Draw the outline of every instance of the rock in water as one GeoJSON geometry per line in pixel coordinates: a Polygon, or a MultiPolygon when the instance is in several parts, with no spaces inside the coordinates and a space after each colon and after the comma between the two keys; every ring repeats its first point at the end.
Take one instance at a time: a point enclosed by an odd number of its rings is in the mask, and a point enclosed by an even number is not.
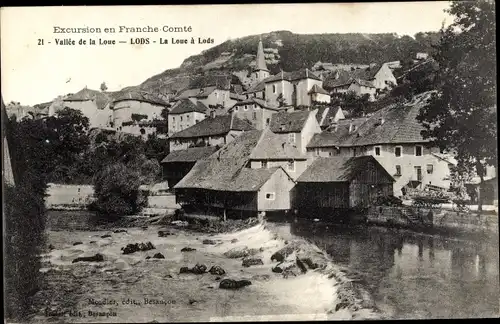
{"type": "Polygon", "coordinates": [[[145,258],[146,260],[151,259],[151,256],[148,256],[145,258]]]}
{"type": "Polygon", "coordinates": [[[160,259],[165,259],[164,255],[160,253],[155,253],[157,254],[154,254],[153,258],[160,259]]]}
{"type": "Polygon", "coordinates": [[[238,239],[235,238],[233,239],[229,242],[234,243],[238,242],[238,239]]]}
{"type": "Polygon", "coordinates": [[[210,267],[209,273],[213,275],[218,275],[220,276],[225,274],[226,273],[225,270],[221,267],[217,265],[210,267]]]}
{"type": "Polygon", "coordinates": [[[151,250],[155,248],[151,242],[147,242],[145,245],[145,243],[141,243],[129,244],[124,248],[122,248],[123,254],[130,254],[139,251],[146,251],[151,250]]]}
{"type": "Polygon", "coordinates": [[[300,269],[302,273],[306,273],[307,271],[307,269],[304,263],[297,257],[296,259],[296,263],[299,268],[300,269]]]}
{"type": "Polygon", "coordinates": [[[197,274],[202,274],[206,273],[207,269],[208,268],[204,265],[202,264],[196,264],[191,270],[192,273],[197,274]]]}
{"type": "Polygon", "coordinates": [[[196,251],[196,250],[195,248],[185,247],[181,249],[181,252],[187,252],[196,251]]]}
{"type": "Polygon", "coordinates": [[[234,248],[227,251],[223,254],[225,257],[233,259],[246,257],[254,255],[260,252],[256,249],[249,249],[249,248],[245,246],[246,247],[234,248]]]}
{"type": "Polygon", "coordinates": [[[119,230],[115,230],[112,232],[117,233],[128,233],[127,230],[121,229],[117,229],[119,230]]]}
{"type": "Polygon", "coordinates": [[[238,289],[246,286],[251,285],[251,281],[247,280],[239,280],[239,281],[231,279],[225,279],[220,282],[219,287],[221,289],[238,289]]]}
{"type": "Polygon", "coordinates": [[[169,235],[170,235],[172,234],[166,231],[159,231],[158,234],[159,237],[165,237],[169,235]]]}
{"type": "Polygon", "coordinates": [[[271,257],[271,261],[283,262],[285,258],[280,252],[278,252],[274,253],[271,257]]]}
{"type": "Polygon", "coordinates": [[[80,245],[84,243],[82,242],[77,242],[73,243],[73,246],[80,245]]]}
{"type": "Polygon", "coordinates": [[[262,265],[264,264],[262,260],[263,259],[257,258],[245,258],[244,260],[243,258],[242,266],[247,267],[253,266],[256,265],[262,265]]]}
{"type": "Polygon", "coordinates": [[[285,270],[290,270],[297,266],[296,263],[297,262],[289,261],[284,261],[280,263],[273,268],[272,269],[273,272],[280,273],[287,271],[285,270]]]}
{"type": "Polygon", "coordinates": [[[103,255],[99,254],[95,254],[94,256],[86,257],[79,257],[73,260],[72,263],[81,262],[100,262],[104,261],[104,259],[103,255]]]}
{"type": "Polygon", "coordinates": [[[101,238],[109,238],[112,236],[109,234],[104,234],[106,235],[102,235],[101,238]]]}
{"type": "Polygon", "coordinates": [[[185,273],[190,273],[190,269],[187,267],[181,267],[179,272],[180,274],[185,273]]]}
{"type": "Polygon", "coordinates": [[[208,245],[215,245],[216,243],[214,240],[206,239],[202,241],[203,244],[208,245]]]}

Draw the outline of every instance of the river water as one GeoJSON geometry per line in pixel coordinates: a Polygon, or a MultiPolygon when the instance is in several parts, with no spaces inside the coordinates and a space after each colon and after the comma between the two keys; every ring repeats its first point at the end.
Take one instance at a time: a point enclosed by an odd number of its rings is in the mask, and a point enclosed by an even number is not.
{"type": "Polygon", "coordinates": [[[292,224],[274,224],[282,236],[307,238],[329,254],[335,263],[346,267],[355,272],[366,281],[367,288],[374,298],[379,309],[393,319],[499,317],[499,250],[498,237],[494,238],[484,236],[453,238],[440,235],[428,235],[402,230],[374,227],[347,227],[292,223],[292,224]]]}

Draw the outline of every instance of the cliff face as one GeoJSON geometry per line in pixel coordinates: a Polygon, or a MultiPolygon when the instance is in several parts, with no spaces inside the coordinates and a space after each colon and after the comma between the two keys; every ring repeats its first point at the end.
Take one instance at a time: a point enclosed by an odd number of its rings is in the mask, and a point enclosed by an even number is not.
{"type": "Polygon", "coordinates": [[[254,35],[227,41],[186,59],[179,68],[167,70],[146,80],[140,87],[150,91],[157,91],[169,93],[182,90],[188,87],[203,84],[226,82],[236,74],[244,85],[246,76],[254,64],[259,37],[262,37],[266,63],[272,74],[282,70],[291,71],[306,67],[311,68],[317,61],[335,63],[357,63],[361,64],[378,63],[399,60],[408,60],[415,57],[417,52],[432,52],[431,44],[436,43],[439,37],[438,33],[419,33],[413,38],[409,36],[399,36],[395,34],[313,34],[305,35],[292,33],[288,31],[277,31],[260,35],[254,35]]]}

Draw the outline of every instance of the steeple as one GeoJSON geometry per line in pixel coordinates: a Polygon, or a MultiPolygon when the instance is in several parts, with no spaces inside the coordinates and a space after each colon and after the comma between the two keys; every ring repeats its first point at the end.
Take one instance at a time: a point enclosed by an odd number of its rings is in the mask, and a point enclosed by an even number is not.
{"type": "Polygon", "coordinates": [[[263,46],[261,38],[260,37],[259,41],[257,53],[256,60],[255,70],[258,71],[260,70],[269,71],[266,64],[265,59],[263,48],[263,46]]]}

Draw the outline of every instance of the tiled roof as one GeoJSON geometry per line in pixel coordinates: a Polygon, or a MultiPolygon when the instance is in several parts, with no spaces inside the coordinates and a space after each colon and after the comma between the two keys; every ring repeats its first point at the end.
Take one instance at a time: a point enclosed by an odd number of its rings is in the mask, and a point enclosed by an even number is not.
{"type": "Polygon", "coordinates": [[[279,73],[264,80],[265,83],[273,82],[281,80],[293,81],[296,80],[307,79],[305,78],[313,79],[321,81],[321,80],[318,76],[308,69],[306,68],[307,69],[303,69],[296,71],[290,72],[286,72],[282,71],[279,73]]]}
{"type": "Polygon", "coordinates": [[[183,99],[178,102],[174,106],[169,113],[170,114],[181,114],[185,113],[192,112],[206,113],[208,109],[203,103],[199,101],[193,102],[192,100],[188,99],[183,99]]]}
{"type": "Polygon", "coordinates": [[[313,86],[309,92],[309,94],[316,93],[324,94],[329,95],[329,93],[320,86],[319,86],[317,84],[313,85],[313,86]]]}
{"type": "Polygon", "coordinates": [[[315,135],[307,147],[344,146],[360,146],[390,143],[417,143],[428,142],[429,140],[423,138],[421,132],[425,128],[415,119],[420,110],[426,103],[432,91],[416,95],[411,102],[402,104],[393,104],[379,110],[359,125],[355,131],[345,134],[346,126],[348,131],[349,120],[345,120],[339,123],[337,132],[329,134],[325,131],[320,135],[315,135]]]}
{"type": "Polygon", "coordinates": [[[244,94],[251,93],[260,92],[265,90],[265,83],[267,79],[264,80],[258,83],[245,92],[244,93],[244,94]]]}
{"type": "Polygon", "coordinates": [[[203,88],[187,89],[181,92],[175,99],[178,100],[190,98],[195,97],[199,98],[201,97],[205,97],[207,96],[215,90],[218,88],[215,86],[210,86],[203,88]]]}
{"type": "Polygon", "coordinates": [[[255,159],[307,159],[307,157],[301,153],[299,149],[296,146],[289,144],[287,134],[277,134],[272,132],[268,128],[264,130],[262,135],[257,145],[250,155],[250,158],[255,159]]]}
{"type": "Polygon", "coordinates": [[[329,158],[322,157],[315,159],[313,163],[303,172],[297,180],[297,182],[314,182],[318,183],[331,182],[349,182],[362,172],[367,169],[367,164],[371,163],[387,176],[391,181],[395,181],[377,161],[373,156],[361,156],[359,157],[327,157],[329,158]]]}
{"type": "Polygon", "coordinates": [[[289,113],[283,112],[276,113],[271,116],[270,127],[271,131],[275,133],[301,132],[308,118],[311,111],[306,110],[302,111],[298,111],[289,113]]]}
{"type": "Polygon", "coordinates": [[[274,110],[279,110],[279,108],[269,106],[264,100],[257,98],[253,97],[249,99],[248,99],[235,103],[233,107],[247,104],[256,104],[263,108],[266,108],[274,110]]]}
{"type": "Polygon", "coordinates": [[[230,92],[229,97],[232,99],[240,101],[240,100],[244,100],[245,98],[245,96],[241,95],[236,93],[230,92]]]}
{"type": "Polygon", "coordinates": [[[354,79],[353,81],[361,86],[372,88],[376,88],[374,84],[370,81],[365,80],[361,79],[354,79]]]}
{"type": "Polygon", "coordinates": [[[95,100],[97,105],[98,109],[104,109],[108,103],[112,101],[111,95],[99,91],[85,88],[78,92],[65,98],[64,101],[82,101],[95,100]]]}
{"type": "MultiPolygon", "coordinates": [[[[353,82],[358,80],[362,80],[367,82],[373,79],[377,72],[379,71],[380,67],[371,67],[373,68],[362,69],[358,69],[351,71],[347,71],[342,69],[338,69],[334,71],[325,79],[323,84],[323,88],[328,89],[332,89],[337,87],[349,85],[353,82]]],[[[361,84],[367,86],[373,87],[372,83],[361,84]]]]}
{"type": "Polygon", "coordinates": [[[367,118],[359,118],[355,119],[349,119],[339,120],[328,129],[319,134],[315,134],[310,141],[307,146],[307,148],[326,147],[339,146],[343,146],[343,142],[348,138],[349,134],[349,129],[351,124],[357,128],[367,120],[367,118]]]}
{"type": "Polygon", "coordinates": [[[204,159],[208,157],[216,151],[219,148],[215,146],[209,146],[205,147],[196,147],[190,148],[183,150],[179,150],[173,151],[162,160],[161,163],[182,162],[195,162],[199,160],[204,159]]]}
{"type": "Polygon", "coordinates": [[[230,190],[238,187],[241,191],[242,185],[249,186],[253,185],[251,178],[260,179],[261,175],[272,171],[264,169],[251,174],[245,170],[241,179],[245,179],[245,181],[236,181],[242,170],[247,164],[249,160],[249,156],[261,137],[262,131],[254,130],[243,133],[235,139],[224,146],[206,159],[198,161],[188,174],[174,187],[177,188],[201,188],[215,190],[230,190]]]}
{"type": "Polygon", "coordinates": [[[112,94],[113,102],[117,102],[125,100],[132,100],[151,103],[157,105],[165,106],[169,106],[169,103],[155,95],[146,91],[140,89],[134,88],[130,88],[128,89],[123,89],[119,91],[112,94]]]}
{"type": "Polygon", "coordinates": [[[330,118],[334,118],[341,109],[340,106],[330,107],[325,106],[327,107],[320,107],[323,109],[319,109],[317,114],[316,117],[318,121],[319,124],[320,122],[320,127],[324,127],[329,125],[331,124],[330,119],[330,118]],[[324,117],[322,121],[321,119],[323,114],[325,109],[329,109],[324,117]]]}
{"type": "Polygon", "coordinates": [[[174,134],[170,137],[171,139],[182,138],[192,138],[203,137],[227,134],[231,130],[249,131],[254,129],[250,123],[239,118],[233,115],[224,115],[220,116],[217,116],[213,118],[206,118],[198,123],[188,128],[178,132],[174,134]]]}

